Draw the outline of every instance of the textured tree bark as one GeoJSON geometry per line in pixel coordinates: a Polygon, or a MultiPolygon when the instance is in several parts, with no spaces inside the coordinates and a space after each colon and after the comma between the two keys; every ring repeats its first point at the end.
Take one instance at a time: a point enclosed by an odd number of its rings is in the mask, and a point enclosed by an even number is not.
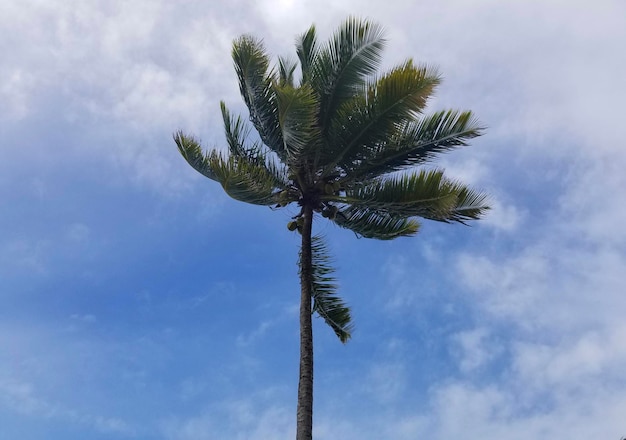
{"type": "Polygon", "coordinates": [[[312,440],[313,387],[313,345],[312,322],[312,256],[311,243],[313,212],[311,206],[304,206],[303,215],[301,254],[301,268],[300,272],[301,290],[300,319],[300,363],[298,393],[296,440],[312,440]]]}

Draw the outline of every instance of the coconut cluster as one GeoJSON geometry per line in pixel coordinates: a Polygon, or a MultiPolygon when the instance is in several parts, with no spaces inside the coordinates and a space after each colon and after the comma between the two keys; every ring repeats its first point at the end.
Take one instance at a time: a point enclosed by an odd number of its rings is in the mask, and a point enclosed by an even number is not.
{"type": "MultiPolygon", "coordinates": [[[[310,204],[312,202],[315,206],[314,211],[320,213],[322,217],[334,220],[339,212],[339,208],[329,202],[323,200],[323,196],[334,196],[339,194],[342,189],[338,181],[321,183],[306,197],[304,196],[300,198],[299,202],[301,206],[306,198],[310,204]]],[[[296,231],[301,232],[303,221],[302,212],[286,225],[290,231],[296,231]]],[[[278,199],[281,206],[285,206],[291,202],[294,194],[288,190],[280,192],[278,199]]]]}
{"type": "Polygon", "coordinates": [[[290,221],[287,225],[287,226],[290,231],[294,231],[297,230],[301,233],[304,222],[304,218],[302,216],[298,216],[295,220],[290,221]]]}

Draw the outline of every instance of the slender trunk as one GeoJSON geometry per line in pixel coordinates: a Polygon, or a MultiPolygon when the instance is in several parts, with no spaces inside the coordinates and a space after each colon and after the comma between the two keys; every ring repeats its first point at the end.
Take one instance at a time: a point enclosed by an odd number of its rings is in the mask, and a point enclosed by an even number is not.
{"type": "Polygon", "coordinates": [[[312,256],[311,243],[313,212],[311,206],[304,206],[303,215],[304,222],[301,231],[302,235],[300,271],[301,293],[300,316],[300,362],[297,411],[297,425],[296,440],[312,440],[313,385],[313,345],[312,322],[312,256]]]}

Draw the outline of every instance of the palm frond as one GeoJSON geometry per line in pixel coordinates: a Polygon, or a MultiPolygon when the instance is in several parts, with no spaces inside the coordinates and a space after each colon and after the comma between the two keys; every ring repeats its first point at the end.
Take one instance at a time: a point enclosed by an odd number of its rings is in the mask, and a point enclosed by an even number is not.
{"type": "Polygon", "coordinates": [[[451,222],[453,221],[465,224],[466,221],[479,219],[486,214],[487,211],[491,209],[489,202],[489,194],[471,189],[458,182],[454,182],[455,190],[458,194],[456,206],[451,211],[447,219],[439,220],[442,221],[451,222]]]}
{"type": "MultiPolygon", "coordinates": [[[[216,150],[212,150],[205,154],[197,140],[190,136],[185,135],[180,131],[174,134],[174,139],[181,154],[192,167],[205,176],[220,183],[227,194],[237,200],[259,205],[272,205],[278,201],[278,193],[282,190],[287,189],[284,170],[280,168],[270,161],[265,162],[262,156],[240,156],[233,154],[225,156],[216,150]]],[[[282,199],[282,203],[293,201],[282,199]]]]}
{"type": "Polygon", "coordinates": [[[335,218],[334,222],[341,227],[349,229],[359,236],[382,240],[389,240],[404,236],[409,236],[414,235],[418,232],[420,225],[416,220],[390,214],[388,212],[380,211],[363,206],[350,206],[340,211],[335,218]]]}
{"type": "Polygon", "coordinates": [[[423,118],[419,121],[407,123],[385,141],[379,143],[370,148],[360,161],[356,161],[350,171],[350,179],[371,178],[427,162],[433,159],[437,155],[459,147],[468,145],[468,140],[482,135],[484,129],[474,117],[471,111],[462,112],[451,110],[437,112],[423,118]]]}
{"type": "Polygon", "coordinates": [[[274,178],[274,183],[276,187],[282,187],[287,186],[287,174],[285,168],[271,156],[268,157],[263,150],[263,146],[256,142],[250,145],[246,142],[250,131],[240,116],[234,117],[232,116],[223,102],[220,103],[224,124],[226,137],[229,149],[231,155],[238,158],[244,158],[262,167],[264,166],[267,170],[274,178]]]}
{"type": "Polygon", "coordinates": [[[355,18],[349,18],[339,29],[331,39],[328,44],[320,49],[311,66],[311,84],[319,95],[321,100],[320,114],[322,127],[326,127],[328,121],[333,113],[345,99],[353,97],[358,91],[362,90],[367,78],[375,73],[380,64],[385,41],[381,27],[368,21],[362,21],[355,18]]]}
{"type": "Polygon", "coordinates": [[[309,83],[311,74],[311,67],[317,55],[317,46],[315,26],[313,24],[307,31],[296,40],[296,49],[298,57],[300,61],[301,71],[302,75],[301,84],[305,84],[309,83]]]}
{"type": "Polygon", "coordinates": [[[373,209],[387,212],[406,217],[418,216],[426,218],[440,217],[444,216],[455,206],[458,195],[444,177],[443,172],[439,170],[421,170],[420,172],[407,175],[392,176],[391,178],[369,180],[364,183],[355,185],[346,189],[346,200],[358,206],[366,206],[373,209]]]}
{"type": "Polygon", "coordinates": [[[311,243],[312,257],[312,280],[313,311],[319,314],[344,344],[350,338],[353,327],[351,321],[350,309],[337,294],[337,286],[335,277],[333,276],[334,270],[330,256],[322,237],[318,236],[314,236],[311,243]]]}
{"type": "Polygon", "coordinates": [[[269,59],[265,52],[262,42],[251,37],[244,35],[233,42],[232,56],[239,82],[240,92],[250,112],[250,118],[262,141],[282,159],[285,155],[284,147],[280,132],[274,94],[272,89],[273,77],[272,72],[268,72],[269,66],[269,59]]]}
{"type": "Polygon", "coordinates": [[[412,217],[416,216],[432,220],[447,222],[462,222],[473,219],[477,219],[488,209],[486,195],[472,190],[458,182],[446,178],[442,170],[422,170],[416,173],[399,175],[384,179],[375,179],[347,188],[345,194],[345,201],[356,206],[363,206],[381,212],[385,212],[395,216],[412,217]]]}
{"type": "Polygon", "coordinates": [[[285,150],[288,155],[287,162],[298,165],[308,158],[307,151],[315,150],[315,146],[319,145],[321,136],[317,123],[317,117],[319,106],[319,102],[316,95],[311,87],[306,85],[296,88],[289,86],[280,87],[275,85],[276,100],[278,109],[278,117],[285,150]]]}
{"type": "Polygon", "coordinates": [[[435,88],[441,81],[436,69],[426,66],[416,66],[411,59],[398,66],[369,85],[366,92],[345,102],[339,108],[331,120],[328,135],[329,153],[332,157],[326,169],[326,174],[332,173],[337,165],[347,170],[353,168],[355,163],[359,164],[372,148],[382,144],[395,134],[399,128],[409,124],[422,111],[435,88]]]}
{"type": "Polygon", "coordinates": [[[212,159],[217,153],[214,151],[205,154],[198,140],[192,136],[186,135],[181,131],[177,131],[173,137],[179,151],[189,165],[201,174],[210,179],[218,181],[218,178],[211,166],[212,159]]]}
{"type": "Polygon", "coordinates": [[[421,113],[429,98],[441,81],[440,73],[434,67],[423,65],[415,66],[412,59],[409,59],[402,64],[392,69],[368,87],[368,99],[375,114],[388,114],[396,117],[407,118],[421,113]]]}
{"type": "Polygon", "coordinates": [[[218,181],[229,196],[237,200],[252,204],[269,206],[278,202],[278,193],[285,188],[277,186],[276,176],[271,173],[265,165],[249,159],[232,156],[225,157],[220,154],[212,154],[209,164],[218,181]]]}

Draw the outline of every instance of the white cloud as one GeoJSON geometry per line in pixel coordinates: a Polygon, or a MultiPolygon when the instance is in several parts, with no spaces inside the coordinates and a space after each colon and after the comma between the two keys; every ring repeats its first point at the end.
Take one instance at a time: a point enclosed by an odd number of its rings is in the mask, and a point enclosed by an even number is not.
{"type": "MultiPolygon", "coordinates": [[[[295,420],[290,409],[274,404],[263,395],[254,395],[240,400],[224,402],[208,410],[202,411],[199,415],[185,418],[171,418],[163,423],[161,429],[165,438],[175,440],[215,440],[227,438],[235,440],[257,440],[291,437],[295,432],[295,420]]],[[[270,395],[275,394],[269,390],[270,395]]]]}
{"type": "Polygon", "coordinates": [[[270,329],[275,324],[275,320],[267,320],[262,322],[253,330],[247,334],[239,334],[236,339],[237,346],[243,347],[248,346],[253,343],[259,338],[263,337],[269,328],[270,329]]]}
{"type": "Polygon", "coordinates": [[[44,233],[35,230],[28,236],[19,233],[18,238],[0,236],[0,273],[4,273],[6,278],[17,277],[25,273],[29,273],[31,277],[40,277],[47,276],[59,269],[63,270],[63,261],[79,259],[85,261],[92,259],[96,254],[102,250],[102,239],[94,239],[90,227],[80,222],[74,222],[65,226],[59,234],[51,228],[44,233]]]}
{"type": "Polygon", "coordinates": [[[492,316],[496,316],[502,319],[515,318],[515,323],[519,324],[522,319],[534,305],[536,300],[544,293],[550,295],[547,279],[549,275],[548,265],[550,264],[542,254],[530,253],[505,261],[492,261],[485,257],[466,254],[458,257],[458,268],[463,284],[475,292],[475,297],[479,302],[492,316]],[[546,286],[538,291],[537,286],[546,286]]]}
{"type": "MultiPolygon", "coordinates": [[[[0,29],[7,39],[3,52],[8,54],[0,69],[1,89],[6,117],[16,120],[35,120],[42,116],[64,121],[69,127],[65,142],[55,146],[55,153],[70,158],[103,158],[126,169],[136,183],[155,187],[164,193],[180,191],[186,187],[175,161],[176,155],[171,133],[180,128],[200,134],[220,124],[218,100],[234,100],[237,88],[229,57],[230,41],[234,35],[226,21],[220,20],[210,5],[171,6],[148,1],[79,3],[52,1],[45,5],[29,1],[17,8],[7,4],[0,20],[0,29]]],[[[46,144],[42,141],[28,146],[32,154],[37,155],[46,144]]],[[[222,138],[220,133],[211,134],[208,147],[222,138]]],[[[8,161],[19,152],[9,149],[8,161]]]]}
{"type": "Polygon", "coordinates": [[[513,205],[503,203],[495,197],[491,197],[489,203],[491,209],[480,223],[508,233],[514,233],[518,230],[520,223],[524,221],[526,216],[526,212],[520,212],[520,209],[513,205]]]}
{"type": "Polygon", "coordinates": [[[618,252],[602,248],[578,248],[577,243],[555,242],[548,238],[540,237],[543,243],[527,249],[517,256],[503,258],[499,255],[492,258],[467,254],[459,256],[458,265],[462,282],[474,292],[473,298],[477,300],[480,307],[489,313],[490,317],[500,321],[512,319],[511,325],[530,331],[557,331],[564,336],[570,331],[613,326],[621,319],[616,311],[626,303],[621,293],[625,287],[623,278],[618,275],[626,268],[626,258],[618,252]]]}
{"type": "Polygon", "coordinates": [[[579,335],[575,340],[549,343],[539,343],[519,342],[513,345],[514,353],[513,368],[527,386],[537,389],[550,389],[557,393],[560,389],[569,390],[583,390],[590,391],[595,388],[600,389],[614,381],[619,382],[622,372],[620,366],[626,362],[626,328],[622,326],[603,330],[591,331],[579,335]]]}
{"type": "Polygon", "coordinates": [[[10,121],[17,121],[25,117],[30,111],[28,101],[28,96],[32,93],[32,89],[35,81],[32,75],[19,69],[4,72],[0,78],[3,80],[0,86],[0,97],[4,104],[2,107],[3,119],[10,121]]]}
{"type": "MultiPolygon", "coordinates": [[[[452,155],[442,156],[441,160],[437,161],[437,164],[444,168],[448,177],[457,180],[459,180],[469,185],[477,185],[484,181],[489,179],[490,171],[486,164],[481,161],[476,157],[466,152],[462,160],[455,160],[452,155]]],[[[472,149],[472,147],[467,147],[472,149]]]]}
{"type": "MultiPolygon", "coordinates": [[[[383,273],[390,288],[390,292],[385,292],[385,309],[392,312],[402,311],[411,308],[433,296],[433,290],[425,283],[421,283],[418,290],[416,284],[411,276],[412,271],[410,266],[411,262],[405,255],[400,255],[396,254],[389,257],[383,267],[383,273]]],[[[422,249],[427,258],[432,260],[438,257],[436,252],[427,245],[422,249]]]]}
{"type": "Polygon", "coordinates": [[[623,150],[610,152],[599,157],[595,154],[580,163],[565,179],[566,191],[558,201],[560,207],[563,213],[564,228],[568,229],[571,233],[598,245],[618,248],[626,244],[626,206],[623,193],[626,186],[626,174],[624,170],[626,166],[626,155],[623,150]]]}
{"type": "Polygon", "coordinates": [[[453,335],[451,339],[453,344],[459,347],[453,347],[453,352],[457,352],[459,356],[459,367],[462,372],[469,373],[481,368],[502,351],[502,347],[491,338],[488,330],[484,328],[476,328],[476,329],[460,332],[453,335]]]}
{"type": "Polygon", "coordinates": [[[380,403],[389,403],[398,399],[405,390],[406,386],[406,370],[404,364],[397,362],[380,362],[372,365],[366,379],[363,389],[371,395],[371,398],[380,403]]]}
{"type": "Polygon", "coordinates": [[[3,406],[8,407],[19,413],[26,414],[40,413],[45,417],[53,416],[56,411],[54,407],[34,396],[32,384],[17,382],[18,381],[4,379],[0,384],[1,394],[3,396],[2,401],[3,406]]]}
{"type": "Polygon", "coordinates": [[[244,348],[260,343],[262,339],[269,337],[268,333],[273,334],[277,332],[272,330],[280,326],[286,322],[294,323],[298,321],[299,311],[299,304],[290,302],[286,303],[282,302],[278,303],[267,303],[263,304],[262,311],[259,311],[259,321],[251,330],[248,328],[237,335],[236,340],[237,347],[244,348]]]}
{"type": "Polygon", "coordinates": [[[38,396],[35,387],[31,384],[13,379],[0,377],[0,406],[11,411],[39,419],[53,419],[76,425],[86,425],[100,432],[119,434],[127,436],[134,434],[135,430],[122,419],[90,414],[79,410],[67,408],[61,404],[52,402],[38,396]]]}
{"type": "Polygon", "coordinates": [[[538,410],[520,408],[519,401],[514,391],[493,387],[479,388],[460,383],[455,383],[441,389],[435,394],[436,410],[437,416],[430,429],[429,438],[439,439],[454,438],[460,436],[471,438],[508,438],[518,440],[531,438],[541,440],[560,438],[579,440],[591,438],[619,438],[623,427],[619,418],[614,418],[619,410],[625,408],[626,400],[615,396],[608,398],[603,390],[596,395],[585,395],[571,396],[568,401],[551,410],[538,410]]]}

